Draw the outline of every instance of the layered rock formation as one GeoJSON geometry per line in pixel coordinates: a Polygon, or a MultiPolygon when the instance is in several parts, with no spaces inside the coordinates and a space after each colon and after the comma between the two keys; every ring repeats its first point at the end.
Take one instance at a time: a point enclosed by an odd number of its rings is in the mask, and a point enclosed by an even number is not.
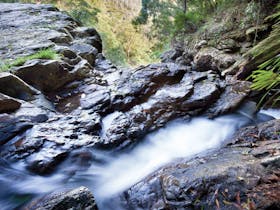
{"type": "Polygon", "coordinates": [[[71,151],[81,147],[101,147],[112,148],[122,145],[127,145],[134,142],[147,133],[163,126],[170,120],[180,117],[189,117],[202,113],[206,110],[209,115],[214,116],[236,109],[249,92],[248,82],[234,81],[229,78],[225,80],[214,71],[199,72],[193,71],[188,66],[171,63],[165,63],[153,64],[135,69],[118,69],[103,57],[101,39],[95,29],[82,27],[70,17],[51,6],[45,5],[17,4],[1,4],[1,36],[6,38],[2,41],[1,56],[6,60],[32,54],[40,49],[51,48],[60,55],[60,60],[47,60],[41,59],[31,60],[20,66],[11,68],[9,73],[1,73],[1,80],[0,91],[2,95],[3,112],[13,112],[8,115],[2,114],[2,126],[1,131],[8,134],[1,137],[2,147],[1,156],[10,159],[24,159],[29,169],[40,174],[50,173],[71,151]],[[109,129],[102,129],[102,119],[114,111],[109,129]],[[14,126],[10,129],[4,126],[13,121],[14,126]],[[218,99],[226,102],[215,103],[218,99]]]}
{"type": "MultiPolygon", "coordinates": [[[[74,151],[79,153],[79,148],[104,148],[115,149],[125,147],[138,141],[146,134],[163,126],[168,122],[179,117],[190,118],[200,113],[213,117],[235,110],[250,93],[249,82],[236,80],[229,76],[225,78],[220,74],[220,68],[226,68],[233,62],[231,58],[216,65],[217,55],[198,55],[194,59],[197,65],[194,69],[190,64],[194,56],[185,54],[181,63],[174,63],[175,54],[165,63],[152,64],[134,69],[118,69],[102,56],[102,45],[100,37],[95,29],[82,27],[72,18],[49,5],[17,4],[0,4],[0,37],[4,37],[0,42],[0,56],[5,61],[32,54],[41,49],[52,48],[61,58],[57,60],[36,59],[27,61],[23,65],[11,68],[9,73],[0,73],[0,157],[10,161],[23,161],[28,170],[41,175],[50,174],[74,151]]],[[[226,190],[222,184],[221,191],[214,194],[214,200],[207,201],[219,184],[218,176],[227,183],[241,185],[230,176],[225,175],[229,171],[234,171],[246,180],[258,175],[266,176],[268,172],[259,159],[253,155],[244,156],[243,153],[248,151],[247,147],[242,148],[240,142],[219,151],[216,156],[212,154],[203,159],[184,163],[177,163],[156,173],[152,178],[148,178],[131,188],[126,194],[125,199],[132,209],[142,208],[146,209],[155,208],[183,208],[209,205],[212,207],[218,205],[215,201],[221,202],[219,192],[226,190]],[[214,184],[210,189],[204,184],[203,163],[206,168],[215,165],[209,176],[209,185],[214,184]],[[234,162],[233,156],[241,160],[234,165],[234,169],[218,160],[225,159],[234,162]],[[255,167],[261,168],[258,174],[251,170],[255,167]],[[255,165],[250,165],[250,161],[256,161],[255,165]],[[245,175],[248,170],[252,175],[245,175]],[[223,169],[216,170],[219,166],[223,169]]],[[[274,156],[278,154],[279,143],[271,133],[268,137],[268,141],[258,142],[260,148],[275,148],[274,156]]],[[[64,201],[70,195],[66,194],[54,201],[55,205],[64,205],[64,201]]],[[[49,198],[34,209],[48,205],[49,198]]],[[[232,201],[235,191],[227,190],[231,196],[228,202],[232,201]]],[[[248,185],[242,188],[242,190],[250,189],[248,185]]],[[[250,187],[260,187],[255,184],[250,187]]],[[[57,209],[55,206],[48,209],[57,209]]]]}

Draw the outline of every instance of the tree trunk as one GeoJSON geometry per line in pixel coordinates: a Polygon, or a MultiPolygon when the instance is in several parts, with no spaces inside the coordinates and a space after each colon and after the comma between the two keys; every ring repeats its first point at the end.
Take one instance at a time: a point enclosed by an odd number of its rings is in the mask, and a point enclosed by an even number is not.
{"type": "Polygon", "coordinates": [[[183,0],[183,12],[186,13],[187,11],[187,0],[183,0]]]}

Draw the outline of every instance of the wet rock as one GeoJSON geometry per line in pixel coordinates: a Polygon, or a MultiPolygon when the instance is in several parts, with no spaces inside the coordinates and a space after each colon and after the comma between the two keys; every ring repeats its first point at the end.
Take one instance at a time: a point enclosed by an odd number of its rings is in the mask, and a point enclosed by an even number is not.
{"type": "Polygon", "coordinates": [[[6,143],[14,137],[20,134],[33,126],[32,123],[31,123],[27,121],[21,121],[20,119],[16,118],[13,117],[7,114],[0,114],[0,145],[2,145],[6,143]]]}
{"type": "Polygon", "coordinates": [[[66,191],[58,192],[54,192],[45,196],[41,198],[36,199],[31,202],[26,206],[22,209],[27,210],[31,210],[29,209],[38,210],[57,210],[61,209],[70,210],[74,209],[77,210],[96,210],[98,209],[96,203],[92,194],[88,188],[84,187],[80,187],[75,189],[66,191]]]}
{"type": "Polygon", "coordinates": [[[45,102],[38,99],[34,101],[34,105],[33,103],[22,103],[21,108],[14,113],[14,116],[20,119],[28,121],[34,123],[41,123],[46,121],[49,119],[49,115],[51,115],[53,110],[47,106],[50,104],[46,104],[45,106],[45,102]],[[35,105],[37,104],[40,104],[40,106],[35,105]]]}
{"type": "MultiPolygon", "coordinates": [[[[2,111],[7,111],[7,103],[12,101],[6,97],[21,99],[21,107],[9,116],[1,115],[0,120],[1,148],[0,157],[11,160],[23,159],[30,171],[40,174],[49,174],[74,150],[81,148],[93,147],[100,139],[99,135],[101,130],[101,116],[97,113],[105,113],[110,109],[111,101],[110,89],[103,77],[103,73],[93,68],[97,55],[101,55],[102,47],[101,38],[95,29],[82,27],[65,13],[58,11],[55,7],[48,5],[20,4],[9,4],[3,3],[0,8],[1,17],[0,24],[0,36],[5,38],[0,40],[0,56],[4,62],[36,53],[39,49],[51,48],[61,56],[60,60],[47,60],[43,59],[29,60],[21,66],[12,68],[11,72],[15,74],[5,73],[0,73],[0,85],[1,103],[5,101],[5,106],[1,104],[2,111]],[[60,115],[57,111],[72,114],[66,115],[60,115]],[[6,95],[4,100],[1,94],[6,95]],[[34,88],[38,88],[41,92],[34,88]]],[[[8,104],[10,112],[16,109],[12,104],[8,104]]]]}
{"type": "Polygon", "coordinates": [[[194,85],[194,91],[190,98],[183,102],[182,102],[181,106],[182,108],[181,109],[185,111],[189,111],[201,108],[205,109],[211,104],[217,100],[220,94],[219,86],[216,84],[212,82],[203,81],[194,85]]]}
{"type": "Polygon", "coordinates": [[[106,121],[108,121],[108,117],[109,118],[109,122],[106,122],[106,124],[110,124],[105,126],[107,127],[103,127],[104,132],[102,140],[99,144],[104,147],[110,147],[114,146],[119,145],[123,142],[128,139],[127,135],[127,131],[130,127],[130,123],[129,118],[126,114],[119,112],[117,112],[107,116],[106,120],[104,118],[103,122],[106,121]],[[108,126],[108,130],[107,128],[108,126]]]}
{"type": "Polygon", "coordinates": [[[105,58],[103,54],[99,53],[97,56],[95,65],[96,63],[95,69],[97,69],[99,71],[113,73],[111,72],[116,72],[116,71],[120,73],[121,75],[122,73],[122,71],[118,71],[117,67],[113,65],[110,61],[105,58]]]}
{"type": "Polygon", "coordinates": [[[81,27],[77,27],[71,32],[74,36],[74,37],[78,38],[82,38],[82,42],[86,43],[96,48],[100,54],[102,51],[102,41],[100,36],[97,31],[93,28],[81,27]]]}
{"type": "Polygon", "coordinates": [[[106,112],[106,109],[108,109],[110,105],[111,100],[110,96],[110,92],[106,86],[102,86],[94,84],[91,85],[88,85],[83,91],[83,96],[80,101],[82,110],[83,109],[88,109],[92,110],[92,112],[98,111],[102,112],[106,112]]]}
{"type": "Polygon", "coordinates": [[[10,97],[0,93],[0,113],[7,112],[12,112],[20,108],[21,104],[19,101],[10,97]]]}
{"type": "Polygon", "coordinates": [[[238,133],[235,134],[233,144],[237,142],[238,143],[243,143],[247,142],[252,143],[256,143],[257,141],[264,140],[264,141],[269,140],[278,140],[280,135],[278,131],[280,127],[280,121],[278,120],[271,120],[265,123],[259,124],[255,126],[251,126],[240,129],[238,133]]]}
{"type": "Polygon", "coordinates": [[[80,56],[85,59],[92,65],[94,65],[96,57],[97,53],[98,55],[98,50],[92,46],[88,44],[84,43],[74,43],[74,44],[70,46],[70,49],[77,53],[80,56]]]}
{"type": "Polygon", "coordinates": [[[34,88],[30,86],[18,77],[12,74],[4,72],[5,73],[0,73],[0,92],[11,97],[23,100],[29,101],[34,99],[34,95],[39,93],[38,92],[38,91],[34,89],[34,88]]]}
{"type": "Polygon", "coordinates": [[[269,122],[241,129],[231,141],[232,143],[219,150],[204,154],[199,155],[195,158],[176,161],[160,169],[143,180],[133,186],[124,193],[122,198],[125,209],[135,209],[139,208],[152,209],[159,205],[164,209],[215,209],[218,205],[221,210],[236,209],[237,206],[254,206],[255,209],[272,209],[279,206],[280,202],[278,195],[279,189],[279,166],[277,163],[280,153],[279,131],[277,135],[275,131],[280,129],[279,119],[269,122]],[[251,138],[254,138],[254,146],[252,143],[251,138]]]}
{"type": "MultiPolygon", "coordinates": [[[[28,132],[24,132],[28,127],[24,130],[8,130],[3,124],[3,132],[7,131],[8,136],[2,135],[3,144],[10,140],[12,138],[16,136],[9,144],[2,147],[1,156],[12,160],[24,159],[26,163],[27,168],[33,172],[40,174],[48,174],[54,171],[58,165],[62,163],[68,155],[71,152],[82,147],[85,148],[92,147],[100,141],[99,135],[101,127],[100,117],[97,113],[93,114],[88,114],[81,111],[80,115],[72,116],[71,115],[65,116],[58,116],[48,119],[49,120],[33,126],[28,132]]],[[[20,117],[25,120],[28,116],[24,116],[20,117]]],[[[21,127],[17,127],[15,128],[20,129],[21,127]]],[[[9,120],[7,123],[11,123],[9,120]]]]}
{"type": "Polygon", "coordinates": [[[225,89],[216,103],[212,105],[207,112],[210,117],[214,117],[223,114],[236,110],[239,106],[248,96],[251,91],[250,87],[251,83],[247,81],[238,81],[228,77],[226,81],[226,85],[225,89]]]}
{"type": "Polygon", "coordinates": [[[134,105],[139,104],[144,101],[153,94],[161,87],[165,84],[173,84],[180,81],[186,72],[187,71],[186,67],[182,66],[172,63],[165,63],[161,64],[153,64],[130,71],[124,72],[121,78],[116,85],[112,87],[112,106],[117,110],[127,110],[134,106],[134,105]]]}
{"type": "Polygon", "coordinates": [[[48,146],[49,147],[44,148],[37,153],[30,155],[26,161],[27,167],[30,171],[34,172],[41,175],[49,174],[54,171],[55,167],[64,160],[67,156],[67,152],[63,150],[56,149],[52,149],[52,148],[48,146]]]}
{"type": "Polygon", "coordinates": [[[139,139],[147,133],[163,126],[169,121],[177,117],[190,116],[200,113],[216,101],[220,94],[219,86],[219,82],[214,80],[211,82],[207,80],[207,74],[197,73],[192,73],[186,74],[179,84],[165,85],[160,88],[145,101],[144,102],[134,106],[128,112],[117,112],[107,117],[112,119],[107,123],[109,124],[108,129],[104,128],[105,132],[101,142],[97,144],[108,147],[117,146],[121,144],[128,144],[138,139],[139,139]]]}
{"type": "Polygon", "coordinates": [[[190,50],[185,50],[182,55],[183,56],[178,57],[175,62],[176,63],[181,64],[179,65],[184,65],[189,66],[190,70],[192,69],[192,64],[194,56],[194,51],[190,50]]]}

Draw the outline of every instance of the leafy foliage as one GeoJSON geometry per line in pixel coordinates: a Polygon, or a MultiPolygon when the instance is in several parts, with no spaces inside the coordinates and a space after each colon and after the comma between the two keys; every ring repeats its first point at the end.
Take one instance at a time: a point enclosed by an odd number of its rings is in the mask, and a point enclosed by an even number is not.
{"type": "Polygon", "coordinates": [[[150,24],[152,29],[152,33],[151,34],[162,42],[170,42],[170,40],[176,36],[181,33],[192,33],[196,31],[208,17],[210,17],[215,11],[220,10],[224,8],[228,8],[234,2],[245,1],[243,0],[142,0],[142,8],[138,16],[133,20],[133,24],[137,26],[144,24],[150,24]]]}
{"type": "MultiPolygon", "coordinates": [[[[279,103],[280,99],[280,54],[269,58],[259,65],[257,70],[253,71],[250,77],[253,81],[251,88],[254,90],[262,91],[266,91],[259,104],[261,105],[265,100],[264,106],[271,105],[273,106],[279,103]]],[[[279,38],[280,26],[280,12],[279,14],[280,7],[280,3],[277,8],[277,12],[266,19],[268,19],[276,22],[273,27],[273,30],[268,38],[259,44],[261,46],[262,43],[267,43],[264,41],[268,40],[273,43],[271,47],[269,44],[269,50],[272,51],[276,47],[275,51],[279,51],[278,44],[279,40],[273,40],[279,38]]],[[[261,50],[266,50],[268,48],[263,48],[265,49],[260,50],[254,50],[253,57],[262,57],[263,51],[261,50]]],[[[259,48],[257,44],[257,49],[259,48]]]]}
{"type": "Polygon", "coordinates": [[[250,77],[251,78],[253,79],[253,83],[251,87],[254,90],[262,91],[262,90],[266,91],[260,102],[261,105],[268,96],[268,100],[263,104],[264,106],[268,105],[272,105],[272,106],[276,104],[280,101],[280,56],[276,56],[260,65],[258,70],[254,71],[250,77]]]}
{"type": "Polygon", "coordinates": [[[254,71],[249,78],[253,78],[253,84],[251,85],[251,89],[260,91],[265,90],[266,92],[262,98],[260,102],[260,104],[264,101],[267,96],[269,96],[269,98],[264,105],[268,105],[270,104],[275,105],[280,99],[280,88],[279,90],[280,82],[280,56],[276,56],[260,65],[258,70],[254,71]]]}

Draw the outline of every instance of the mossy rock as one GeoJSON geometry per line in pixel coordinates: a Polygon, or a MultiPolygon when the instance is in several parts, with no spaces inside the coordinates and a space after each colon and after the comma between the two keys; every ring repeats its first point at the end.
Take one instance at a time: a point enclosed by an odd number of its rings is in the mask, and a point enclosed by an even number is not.
{"type": "Polygon", "coordinates": [[[260,40],[261,39],[267,35],[268,35],[270,30],[271,30],[271,28],[269,24],[264,24],[262,25],[257,26],[253,27],[252,27],[246,30],[246,36],[248,41],[256,39],[260,40]]]}

